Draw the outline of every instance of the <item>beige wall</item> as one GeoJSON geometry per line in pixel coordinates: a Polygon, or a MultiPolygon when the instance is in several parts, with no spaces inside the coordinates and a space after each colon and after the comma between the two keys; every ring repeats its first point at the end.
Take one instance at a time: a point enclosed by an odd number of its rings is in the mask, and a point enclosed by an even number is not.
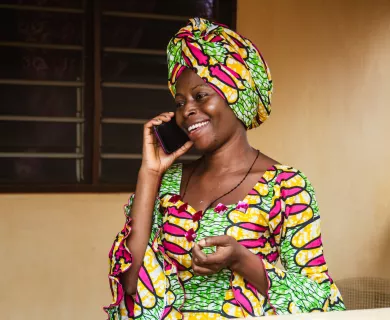
{"type": "MultiPolygon", "coordinates": [[[[280,1],[238,0],[238,30],[254,41],[262,51],[271,68],[275,85],[272,118],[260,128],[249,134],[252,144],[284,163],[298,167],[308,175],[316,187],[321,208],[327,259],[334,279],[360,275],[381,275],[390,278],[390,172],[387,165],[390,161],[390,126],[386,124],[390,118],[390,3],[386,0],[359,1],[355,0],[286,0],[280,1]]],[[[0,195],[0,244],[0,307],[3,319],[28,320],[48,319],[105,319],[100,307],[110,301],[107,277],[107,254],[115,234],[123,225],[122,205],[126,202],[127,194],[90,195],[86,194],[49,195],[0,195]]]]}
{"type": "Polygon", "coordinates": [[[108,268],[108,253],[115,235],[122,227],[124,222],[122,206],[127,200],[127,194],[75,194],[43,195],[0,195],[0,215],[0,308],[2,312],[1,319],[24,320],[37,320],[50,319],[63,320],[78,319],[86,320],[106,319],[101,307],[111,301],[107,278],[108,268]]]}
{"type": "Polygon", "coordinates": [[[390,2],[386,0],[282,0],[276,1],[238,0],[238,30],[257,44],[269,65],[274,82],[273,111],[271,118],[260,128],[249,134],[252,144],[281,162],[297,167],[307,174],[316,188],[321,211],[326,256],[335,279],[361,275],[379,275],[390,277],[390,59],[390,2]]]}

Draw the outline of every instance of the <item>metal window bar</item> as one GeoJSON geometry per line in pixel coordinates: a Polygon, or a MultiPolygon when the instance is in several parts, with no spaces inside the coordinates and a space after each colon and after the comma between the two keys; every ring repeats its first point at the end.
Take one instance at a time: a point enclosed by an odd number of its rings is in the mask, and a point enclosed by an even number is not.
{"type": "MultiPolygon", "coordinates": [[[[75,150],[77,154],[83,154],[84,156],[84,122],[78,122],[76,125],[76,150],[75,150]]],[[[82,92],[82,88],[76,88],[76,95],[77,99],[76,108],[76,118],[83,118],[83,113],[82,92]]],[[[83,158],[80,158],[76,159],[76,176],[77,182],[80,182],[84,180],[84,160],[83,158]]]]}
{"type": "Polygon", "coordinates": [[[156,20],[177,21],[187,21],[190,17],[183,16],[167,15],[156,14],[146,13],[126,12],[118,11],[103,11],[102,14],[106,16],[122,17],[131,18],[151,19],[156,20]]]}
{"type": "Polygon", "coordinates": [[[103,52],[113,53],[117,53],[136,54],[155,55],[161,55],[165,56],[166,55],[166,51],[162,50],[144,49],[133,48],[119,47],[103,47],[103,52]]]}
{"type": "Polygon", "coordinates": [[[112,82],[103,82],[101,87],[121,88],[141,89],[163,90],[168,90],[168,86],[166,85],[150,84],[132,83],[112,82]]]}
{"type": "Polygon", "coordinates": [[[138,124],[142,125],[146,123],[149,120],[145,119],[141,119],[123,118],[102,118],[101,121],[101,123],[115,124],[138,124]]]}
{"type": "Polygon", "coordinates": [[[80,51],[84,48],[80,45],[72,45],[54,44],[34,43],[21,42],[11,41],[1,41],[0,44],[1,47],[7,47],[28,48],[46,49],[65,50],[69,50],[80,51]]]}
{"type": "Polygon", "coordinates": [[[63,123],[82,123],[86,120],[85,119],[78,117],[55,117],[33,116],[24,116],[4,115],[0,115],[0,121],[8,121],[29,122],[34,122],[63,123]]]}
{"type": "Polygon", "coordinates": [[[28,11],[49,12],[54,12],[67,13],[84,14],[84,9],[68,8],[54,7],[50,7],[27,5],[18,5],[4,4],[0,4],[0,9],[7,9],[24,11],[28,11]]]}
{"type": "Polygon", "coordinates": [[[79,81],[61,81],[39,80],[17,79],[0,79],[0,84],[13,85],[19,85],[36,86],[34,85],[41,86],[50,86],[69,87],[80,87],[84,86],[84,83],[79,81]]]}
{"type": "Polygon", "coordinates": [[[84,157],[84,155],[80,153],[48,153],[26,152],[0,152],[0,158],[42,158],[63,159],[76,159],[80,158],[80,159],[84,157]]]}
{"type": "MultiPolygon", "coordinates": [[[[142,154],[122,153],[102,153],[101,156],[102,159],[114,159],[118,160],[137,159],[142,159],[142,154]]],[[[200,158],[200,155],[183,155],[183,156],[179,158],[182,160],[196,160],[200,158]]]]}

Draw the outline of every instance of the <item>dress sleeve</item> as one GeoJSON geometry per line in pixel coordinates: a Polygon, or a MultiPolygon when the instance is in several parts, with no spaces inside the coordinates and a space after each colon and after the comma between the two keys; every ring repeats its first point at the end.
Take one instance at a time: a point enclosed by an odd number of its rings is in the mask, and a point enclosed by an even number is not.
{"type": "MultiPolygon", "coordinates": [[[[131,210],[135,194],[132,194],[129,199],[128,203],[124,207],[124,211],[126,219],[123,229],[117,234],[109,254],[109,275],[108,275],[112,296],[112,301],[110,305],[104,308],[108,315],[110,320],[120,319],[119,315],[123,315],[125,314],[130,318],[132,311],[133,299],[125,294],[124,290],[120,281],[120,276],[130,268],[132,264],[132,255],[126,244],[126,240],[132,231],[131,222],[131,210]]],[[[161,224],[162,216],[159,209],[160,203],[159,198],[156,198],[154,210],[152,227],[150,239],[154,239],[161,224]]]]}
{"type": "Polygon", "coordinates": [[[307,312],[341,310],[345,309],[340,292],[329,275],[323,252],[321,237],[319,211],[313,187],[304,174],[297,170],[291,169],[279,172],[274,181],[272,204],[269,214],[269,228],[279,249],[279,253],[284,270],[280,269],[263,259],[268,281],[268,301],[277,314],[302,313],[307,312]]]}

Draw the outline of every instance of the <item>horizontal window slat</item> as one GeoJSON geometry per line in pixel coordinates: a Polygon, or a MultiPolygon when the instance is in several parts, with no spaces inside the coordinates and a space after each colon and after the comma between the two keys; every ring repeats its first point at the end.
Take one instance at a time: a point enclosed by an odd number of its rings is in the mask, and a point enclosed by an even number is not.
{"type": "Polygon", "coordinates": [[[0,121],[15,121],[36,122],[46,122],[53,123],[57,122],[62,123],[82,123],[86,120],[82,118],[72,117],[46,117],[26,116],[18,116],[4,115],[0,115],[0,121]]]}
{"type": "Polygon", "coordinates": [[[36,86],[48,86],[69,87],[82,87],[84,86],[84,82],[78,81],[68,81],[46,80],[38,80],[18,79],[0,79],[0,84],[11,85],[15,85],[36,86]]]}
{"type": "Polygon", "coordinates": [[[35,43],[30,42],[10,41],[0,41],[0,46],[3,47],[7,47],[28,48],[36,48],[43,49],[64,50],[71,50],[80,51],[84,48],[80,45],[73,45],[57,44],[35,43]]]}
{"type": "Polygon", "coordinates": [[[102,118],[101,121],[101,123],[114,124],[140,124],[142,125],[144,124],[149,120],[145,119],[135,119],[117,118],[102,118]]]}
{"type": "MultiPolygon", "coordinates": [[[[117,160],[124,159],[142,159],[142,154],[130,154],[122,153],[124,154],[116,153],[117,154],[111,153],[113,154],[107,153],[102,153],[101,156],[102,159],[119,159],[117,160]]],[[[187,160],[196,160],[200,158],[200,155],[184,155],[178,159],[187,160]]]]}
{"type": "Polygon", "coordinates": [[[20,4],[19,5],[15,4],[0,4],[0,9],[6,9],[22,11],[28,11],[49,12],[70,13],[79,14],[83,14],[84,10],[83,9],[71,8],[55,7],[43,6],[39,6],[20,4]]]}
{"type": "Polygon", "coordinates": [[[165,56],[166,55],[166,51],[162,50],[146,49],[135,48],[119,47],[103,47],[103,52],[121,53],[136,54],[156,55],[161,55],[165,56]]]}
{"type": "Polygon", "coordinates": [[[130,12],[171,16],[180,16],[186,19],[191,16],[192,17],[198,16],[205,17],[213,17],[216,10],[216,0],[125,0],[127,1],[119,0],[102,0],[102,7],[104,11],[130,12]]]}
{"type": "Polygon", "coordinates": [[[180,21],[182,22],[187,20],[191,17],[184,16],[166,15],[158,14],[144,13],[134,12],[112,11],[103,11],[102,14],[106,16],[120,17],[133,18],[152,19],[155,20],[176,21],[180,21]]]}
{"type": "Polygon", "coordinates": [[[47,153],[25,152],[0,152],[0,158],[41,158],[62,159],[80,159],[84,157],[84,155],[80,153],[47,153]]]}
{"type": "Polygon", "coordinates": [[[162,90],[168,90],[168,86],[166,85],[147,84],[141,83],[135,83],[117,82],[103,82],[102,85],[103,87],[114,88],[120,88],[139,89],[143,89],[162,90]]]}

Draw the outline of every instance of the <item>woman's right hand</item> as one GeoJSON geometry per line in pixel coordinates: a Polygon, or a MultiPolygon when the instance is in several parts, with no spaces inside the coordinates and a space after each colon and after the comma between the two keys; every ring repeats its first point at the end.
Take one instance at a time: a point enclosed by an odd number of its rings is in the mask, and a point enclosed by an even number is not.
{"type": "Polygon", "coordinates": [[[169,122],[174,116],[174,112],[165,112],[147,122],[144,126],[143,143],[143,152],[141,169],[153,174],[160,176],[173,164],[175,160],[184,154],[192,147],[193,143],[192,141],[188,141],[180,148],[174,152],[170,154],[166,154],[160,145],[155,135],[153,127],[159,125],[163,122],[169,122]]]}

